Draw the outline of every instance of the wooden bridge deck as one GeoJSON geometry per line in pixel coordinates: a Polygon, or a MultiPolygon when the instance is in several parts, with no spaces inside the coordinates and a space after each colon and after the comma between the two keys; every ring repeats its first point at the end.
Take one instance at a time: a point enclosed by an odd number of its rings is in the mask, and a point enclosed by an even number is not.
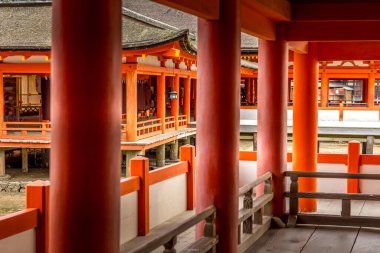
{"type": "MultiPolygon", "coordinates": [[[[375,228],[353,227],[322,226],[306,225],[300,225],[295,228],[271,229],[264,234],[256,243],[245,252],[248,253],[262,253],[266,252],[277,253],[349,253],[371,253],[380,252],[380,229],[375,228]]],[[[369,216],[380,216],[380,202],[370,201],[352,201],[352,215],[369,216]]],[[[318,214],[340,214],[341,208],[341,200],[318,200],[318,214]]]]}
{"type": "Polygon", "coordinates": [[[266,252],[277,253],[333,253],[374,253],[380,251],[380,229],[368,228],[318,226],[307,225],[294,228],[275,229],[271,229],[264,234],[250,249],[245,252],[250,253],[262,253],[266,252]]]}

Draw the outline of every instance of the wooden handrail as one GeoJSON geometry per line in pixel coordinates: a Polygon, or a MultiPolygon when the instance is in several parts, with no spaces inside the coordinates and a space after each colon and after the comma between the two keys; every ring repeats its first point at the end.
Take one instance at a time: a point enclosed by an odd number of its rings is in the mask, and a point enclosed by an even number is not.
{"type": "Polygon", "coordinates": [[[272,174],[269,171],[252,182],[240,187],[239,196],[244,196],[243,205],[243,209],[239,210],[238,217],[238,252],[244,252],[259,238],[270,228],[270,222],[272,214],[271,202],[273,199],[273,195],[271,186],[272,174]],[[255,193],[254,189],[264,182],[264,194],[254,199],[255,193]],[[241,229],[242,224],[243,228],[241,229]]]}
{"type": "MultiPolygon", "coordinates": [[[[142,253],[151,252],[164,244],[165,252],[175,252],[175,247],[177,236],[185,231],[201,222],[201,221],[206,220],[206,223],[204,229],[204,237],[213,239],[211,245],[206,243],[202,246],[214,248],[218,241],[216,233],[215,224],[216,209],[214,206],[210,206],[201,212],[191,217],[180,223],[175,224],[171,227],[170,231],[166,231],[156,236],[150,240],[145,243],[141,243],[138,245],[131,248],[127,247],[120,252],[131,253],[142,253]]],[[[208,248],[202,248],[202,251],[192,251],[195,252],[207,252],[208,248]]]]}
{"type": "Polygon", "coordinates": [[[325,178],[346,179],[361,179],[376,180],[380,180],[380,174],[366,174],[346,173],[342,173],[322,172],[311,172],[291,171],[287,171],[284,173],[286,177],[292,177],[313,178],[325,178]]]}
{"type": "Polygon", "coordinates": [[[291,179],[290,192],[285,192],[285,197],[289,197],[289,207],[288,226],[293,227],[297,224],[311,224],[330,225],[353,226],[361,226],[380,227],[380,217],[369,217],[351,216],[351,200],[363,200],[380,201],[380,195],[366,194],[352,194],[332,193],[310,192],[299,192],[298,185],[298,179],[302,177],[315,178],[356,179],[376,180],[380,180],[380,174],[365,174],[343,173],[317,172],[310,172],[288,171],[283,174],[291,179]],[[342,200],[342,207],[341,216],[331,215],[299,214],[299,198],[333,199],[338,199],[342,200]]]}
{"type": "Polygon", "coordinates": [[[10,214],[0,217],[0,240],[20,233],[37,227],[38,223],[38,208],[30,208],[21,211],[10,214]]]}
{"type": "Polygon", "coordinates": [[[247,192],[253,188],[254,188],[260,184],[268,180],[269,179],[271,179],[272,175],[270,172],[265,173],[265,174],[258,178],[254,181],[243,186],[239,188],[239,196],[243,195],[247,192]]]}

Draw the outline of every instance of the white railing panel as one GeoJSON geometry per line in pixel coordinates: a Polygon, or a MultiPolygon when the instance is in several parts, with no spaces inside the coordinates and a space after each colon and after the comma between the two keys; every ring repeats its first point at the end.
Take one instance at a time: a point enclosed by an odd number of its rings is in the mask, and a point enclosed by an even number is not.
{"type": "Polygon", "coordinates": [[[120,245],[134,238],[138,235],[138,196],[137,192],[133,192],[126,195],[121,196],[120,225],[120,245]]]}
{"type": "Polygon", "coordinates": [[[3,253],[35,253],[36,245],[35,246],[36,236],[35,229],[31,229],[4,239],[0,241],[0,252],[3,253]]]}

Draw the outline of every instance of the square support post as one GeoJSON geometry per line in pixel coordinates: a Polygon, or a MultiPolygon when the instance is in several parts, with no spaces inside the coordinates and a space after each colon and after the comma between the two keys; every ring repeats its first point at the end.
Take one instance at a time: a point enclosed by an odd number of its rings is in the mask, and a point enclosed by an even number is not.
{"type": "MultiPolygon", "coordinates": [[[[347,172],[349,173],[359,173],[360,163],[360,142],[356,141],[350,141],[348,145],[348,151],[347,172]]],[[[359,193],[359,180],[357,179],[347,179],[347,193],[359,193]]]]}
{"type": "Polygon", "coordinates": [[[126,108],[126,112],[127,136],[126,134],[127,141],[136,141],[137,139],[137,72],[136,70],[126,71],[126,108]]]}
{"type": "Polygon", "coordinates": [[[191,78],[189,77],[187,77],[185,81],[184,88],[184,113],[187,117],[187,123],[191,122],[190,121],[191,112],[190,107],[191,93],[190,95],[191,89],[191,78]]]}
{"type": "Polygon", "coordinates": [[[174,100],[171,101],[171,113],[173,117],[174,115],[175,121],[175,127],[176,131],[178,128],[178,124],[179,106],[179,94],[180,78],[178,74],[176,74],[174,78],[173,89],[173,91],[177,92],[178,98],[174,100]]]}
{"type": "Polygon", "coordinates": [[[49,225],[49,201],[50,183],[42,181],[36,181],[31,183],[26,186],[26,208],[38,208],[38,225],[36,229],[36,253],[48,253],[49,225]]]}
{"type": "Polygon", "coordinates": [[[140,177],[140,189],[138,192],[138,236],[146,236],[149,232],[149,159],[144,157],[137,157],[132,159],[131,160],[131,176],[136,176],[140,177]]]}
{"type": "Polygon", "coordinates": [[[195,207],[195,147],[190,145],[187,145],[180,147],[180,160],[188,162],[187,183],[187,210],[193,210],[195,207]]]}
{"type": "Polygon", "coordinates": [[[162,133],[165,133],[165,129],[166,105],[166,76],[163,72],[161,75],[157,77],[157,117],[161,119],[162,125],[162,133]]]}

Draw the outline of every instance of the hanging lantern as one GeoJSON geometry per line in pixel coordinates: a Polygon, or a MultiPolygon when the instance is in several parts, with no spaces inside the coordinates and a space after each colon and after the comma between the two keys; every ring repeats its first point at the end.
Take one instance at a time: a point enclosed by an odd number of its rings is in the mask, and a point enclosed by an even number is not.
{"type": "Polygon", "coordinates": [[[174,100],[178,99],[178,93],[175,91],[170,91],[169,94],[169,98],[170,100],[174,100]]]}

